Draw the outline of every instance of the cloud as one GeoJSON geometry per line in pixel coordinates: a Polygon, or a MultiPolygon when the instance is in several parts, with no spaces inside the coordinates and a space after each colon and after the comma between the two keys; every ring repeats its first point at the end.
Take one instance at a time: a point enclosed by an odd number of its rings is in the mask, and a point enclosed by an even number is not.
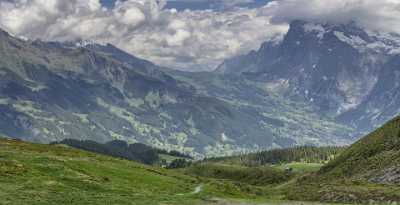
{"type": "MultiPolygon", "coordinates": [[[[88,39],[101,43],[111,43],[137,56],[148,59],[157,63],[175,68],[200,69],[213,69],[223,60],[232,56],[248,52],[252,49],[257,49],[262,42],[278,37],[287,30],[287,26],[277,25],[271,25],[268,17],[259,14],[259,9],[238,8],[227,11],[220,11],[204,10],[192,11],[188,10],[179,12],[173,9],[162,9],[167,2],[158,0],[139,0],[117,1],[113,8],[102,7],[99,0],[18,0],[0,1],[0,26],[13,34],[27,37],[31,39],[39,38],[44,40],[59,41],[69,41],[81,39],[88,39]]],[[[230,3],[248,2],[248,0],[237,0],[230,3]]]]}
{"type": "Polygon", "coordinates": [[[264,8],[264,15],[272,16],[272,22],[279,23],[289,22],[293,20],[302,20],[319,23],[325,23],[346,24],[352,22],[367,29],[383,32],[391,32],[400,33],[400,0],[283,0],[279,1],[274,1],[264,8]]]}
{"type": "Polygon", "coordinates": [[[176,8],[179,10],[183,10],[187,9],[194,10],[203,10],[207,9],[220,10],[224,10],[231,9],[237,6],[242,6],[244,7],[255,4],[260,1],[264,1],[265,4],[267,0],[167,0],[167,7],[170,8],[176,8]]]}
{"type": "Polygon", "coordinates": [[[188,70],[213,69],[225,59],[248,52],[259,47],[261,43],[265,41],[281,39],[287,31],[289,22],[293,20],[303,20],[324,23],[344,23],[353,22],[367,29],[400,33],[400,0],[285,0],[273,1],[262,7],[252,8],[242,8],[234,6],[243,3],[249,2],[253,0],[217,0],[231,9],[224,10],[185,10],[181,11],[163,8],[171,0],[135,0],[117,1],[114,7],[110,8],[102,7],[100,0],[0,0],[0,27],[16,35],[23,36],[33,39],[39,39],[55,41],[90,40],[100,43],[111,43],[139,57],[148,59],[161,65],[188,70]]]}

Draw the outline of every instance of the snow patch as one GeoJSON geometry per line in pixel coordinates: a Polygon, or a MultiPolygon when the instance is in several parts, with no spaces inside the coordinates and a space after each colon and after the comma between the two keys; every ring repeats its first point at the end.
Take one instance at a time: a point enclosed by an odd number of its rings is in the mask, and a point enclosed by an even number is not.
{"type": "Polygon", "coordinates": [[[362,51],[366,50],[365,49],[365,46],[367,46],[367,42],[359,37],[360,36],[349,35],[351,36],[346,36],[343,32],[335,31],[334,30],[334,35],[340,40],[350,45],[355,48],[357,48],[362,51]]]}
{"type": "Polygon", "coordinates": [[[221,136],[221,141],[224,142],[233,142],[235,141],[231,139],[224,133],[222,133],[221,136]]]}
{"type": "Polygon", "coordinates": [[[369,72],[367,68],[365,68],[363,73],[356,76],[351,76],[351,74],[346,71],[344,71],[338,75],[338,88],[342,93],[344,97],[344,102],[340,106],[338,113],[342,113],[355,108],[361,104],[365,98],[369,94],[376,84],[378,80],[376,76],[372,76],[369,72]]]}
{"type": "Polygon", "coordinates": [[[82,40],[75,43],[76,48],[77,47],[85,47],[89,45],[93,45],[96,44],[96,43],[90,40],[82,40]]]}
{"type": "Polygon", "coordinates": [[[316,33],[318,38],[321,40],[322,40],[326,32],[325,28],[322,26],[318,24],[310,23],[308,23],[303,26],[305,32],[309,33],[314,32],[316,33]]]}
{"type": "Polygon", "coordinates": [[[334,31],[334,35],[340,40],[344,42],[358,50],[358,51],[363,52],[372,51],[378,53],[385,53],[391,55],[396,55],[400,54],[400,36],[379,32],[365,31],[368,36],[368,40],[363,40],[360,36],[350,35],[346,35],[342,32],[338,31],[334,31]]]}
{"type": "Polygon", "coordinates": [[[287,79],[278,79],[271,82],[266,83],[265,87],[268,91],[276,93],[281,93],[285,91],[289,88],[289,80],[287,79]]]}

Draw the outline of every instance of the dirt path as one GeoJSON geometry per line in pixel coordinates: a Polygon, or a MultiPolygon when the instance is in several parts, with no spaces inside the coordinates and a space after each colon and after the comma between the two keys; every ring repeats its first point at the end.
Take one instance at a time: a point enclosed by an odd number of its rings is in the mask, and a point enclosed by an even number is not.
{"type": "Polygon", "coordinates": [[[198,185],[194,190],[192,193],[193,194],[197,194],[201,192],[203,188],[203,185],[198,185]]]}

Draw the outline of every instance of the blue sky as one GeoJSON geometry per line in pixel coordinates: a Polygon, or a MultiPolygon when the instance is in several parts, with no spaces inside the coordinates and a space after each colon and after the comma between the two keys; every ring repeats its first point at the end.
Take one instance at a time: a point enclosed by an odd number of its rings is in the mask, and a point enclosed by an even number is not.
{"type": "Polygon", "coordinates": [[[101,0],[101,2],[103,5],[104,6],[108,7],[112,7],[112,6],[115,2],[115,0],[101,0]]]}
{"type": "MultiPolygon", "coordinates": [[[[170,9],[174,8],[178,10],[179,11],[187,9],[194,10],[203,10],[208,9],[219,10],[223,8],[221,1],[222,0],[168,0],[167,6],[165,7],[170,9]]],[[[237,6],[250,8],[259,7],[264,5],[270,0],[249,0],[252,2],[245,3],[241,3],[237,4],[237,6]]],[[[102,4],[107,7],[112,7],[116,0],[101,0],[102,4]]]]}

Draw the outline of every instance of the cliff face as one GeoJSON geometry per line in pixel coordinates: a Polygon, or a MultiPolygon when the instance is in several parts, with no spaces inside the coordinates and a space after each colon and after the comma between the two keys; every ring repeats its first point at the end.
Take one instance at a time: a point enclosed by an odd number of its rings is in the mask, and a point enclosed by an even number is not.
{"type": "Polygon", "coordinates": [[[216,72],[222,74],[246,76],[246,78],[263,84],[271,91],[289,98],[307,102],[318,107],[320,115],[328,115],[336,118],[341,122],[354,126],[361,132],[368,131],[390,119],[399,113],[398,82],[400,75],[398,70],[400,66],[399,55],[400,37],[392,34],[382,34],[364,30],[352,24],[344,25],[315,24],[299,21],[295,21],[291,23],[289,31],[281,43],[264,43],[258,51],[254,51],[247,55],[228,60],[219,67],[216,72]]]}

